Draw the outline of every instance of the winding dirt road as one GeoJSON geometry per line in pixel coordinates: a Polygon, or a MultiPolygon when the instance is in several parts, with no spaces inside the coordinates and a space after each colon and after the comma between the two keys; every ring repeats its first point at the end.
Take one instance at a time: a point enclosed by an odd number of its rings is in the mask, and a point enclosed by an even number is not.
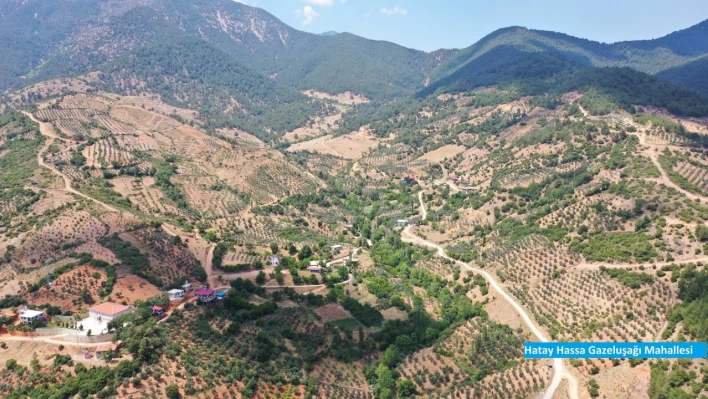
{"type": "Polygon", "coordinates": [[[670,187],[681,193],[691,200],[698,200],[703,204],[708,203],[708,198],[688,191],[682,188],[672,181],[660,163],[658,158],[659,156],[658,152],[668,147],[665,145],[648,144],[646,141],[646,134],[635,134],[639,139],[641,145],[648,148],[643,152],[645,156],[647,156],[658,169],[661,175],[661,177],[657,180],[668,187],[670,187]]]}
{"type": "MultiPolygon", "coordinates": [[[[76,195],[94,202],[100,205],[110,212],[121,212],[114,207],[80,192],[73,188],[71,179],[53,166],[44,162],[43,156],[47,149],[53,144],[55,140],[60,140],[68,143],[72,141],[59,137],[54,133],[49,123],[39,121],[30,113],[22,111],[29,118],[40,126],[40,134],[48,138],[44,145],[37,155],[37,160],[39,165],[49,170],[63,179],[65,186],[64,191],[76,195]]],[[[80,145],[76,143],[74,147],[80,145]]]]}
{"type": "MultiPolygon", "coordinates": [[[[530,330],[536,335],[541,342],[550,342],[550,341],[516,300],[511,297],[497,282],[487,271],[473,267],[464,262],[449,257],[441,246],[414,235],[410,231],[413,226],[408,226],[403,230],[402,235],[403,241],[430,247],[437,249],[438,255],[443,258],[454,262],[476,273],[481,274],[494,289],[510,304],[514,307],[530,330]]],[[[544,394],[543,399],[552,399],[563,378],[567,380],[569,384],[569,395],[571,399],[578,399],[578,381],[570,372],[566,370],[562,359],[554,359],[554,374],[550,385],[544,394]]],[[[427,217],[427,211],[424,204],[423,197],[424,190],[422,190],[418,193],[418,197],[420,204],[420,209],[424,221],[427,217]]]]}

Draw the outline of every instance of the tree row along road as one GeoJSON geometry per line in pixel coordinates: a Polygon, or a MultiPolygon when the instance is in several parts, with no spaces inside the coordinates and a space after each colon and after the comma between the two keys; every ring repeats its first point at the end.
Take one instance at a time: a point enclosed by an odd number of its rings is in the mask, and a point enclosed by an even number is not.
{"type": "MultiPolygon", "coordinates": [[[[403,241],[437,249],[438,255],[483,276],[492,287],[510,304],[514,307],[530,330],[534,333],[541,342],[551,342],[534,322],[528,314],[497,282],[488,272],[471,266],[466,263],[449,257],[441,246],[414,235],[410,231],[413,226],[408,226],[403,230],[402,235],[403,241]]],[[[562,359],[553,359],[554,369],[554,374],[550,385],[544,394],[543,399],[552,399],[563,378],[567,380],[569,384],[569,395],[571,399],[578,399],[578,382],[570,372],[565,370],[565,366],[562,359]]],[[[423,199],[423,189],[418,194],[419,203],[423,221],[427,218],[427,211],[423,199]]]]}

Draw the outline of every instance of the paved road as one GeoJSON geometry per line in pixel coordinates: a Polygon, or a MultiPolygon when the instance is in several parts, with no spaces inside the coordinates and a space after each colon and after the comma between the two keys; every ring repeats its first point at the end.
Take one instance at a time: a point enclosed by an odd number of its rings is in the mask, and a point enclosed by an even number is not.
{"type": "MultiPolygon", "coordinates": [[[[543,342],[550,342],[550,341],[516,300],[507,293],[487,271],[473,267],[463,262],[449,257],[441,246],[421,238],[411,233],[412,226],[409,226],[403,230],[402,235],[403,241],[430,247],[437,249],[438,255],[483,276],[487,281],[506,301],[512,305],[532,332],[543,342]]],[[[554,394],[563,378],[567,379],[570,385],[569,392],[571,399],[578,399],[578,383],[574,376],[566,370],[562,359],[554,359],[554,374],[551,383],[543,397],[545,399],[552,399],[554,394]]],[[[427,212],[423,200],[423,191],[419,191],[418,196],[420,204],[420,209],[423,216],[423,221],[427,216],[427,212]]]]}

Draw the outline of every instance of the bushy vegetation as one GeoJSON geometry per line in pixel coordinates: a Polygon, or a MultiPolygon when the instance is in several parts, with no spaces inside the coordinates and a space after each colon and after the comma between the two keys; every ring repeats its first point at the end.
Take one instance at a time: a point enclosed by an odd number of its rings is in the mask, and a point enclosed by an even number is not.
{"type": "Polygon", "coordinates": [[[629,232],[622,232],[612,233],[600,232],[589,236],[587,242],[583,242],[578,239],[574,239],[571,245],[572,249],[584,255],[588,260],[595,261],[636,262],[645,262],[657,257],[658,253],[651,242],[652,236],[643,233],[629,232]]]}

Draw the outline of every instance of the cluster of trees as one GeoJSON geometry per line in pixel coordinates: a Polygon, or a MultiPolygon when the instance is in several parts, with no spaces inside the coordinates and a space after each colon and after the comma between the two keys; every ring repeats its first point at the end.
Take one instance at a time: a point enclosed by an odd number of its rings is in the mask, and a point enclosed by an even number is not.
{"type": "Polygon", "coordinates": [[[600,269],[602,272],[608,274],[611,278],[615,278],[619,280],[622,284],[630,288],[635,289],[641,288],[642,285],[648,284],[652,284],[654,280],[653,276],[646,273],[631,272],[625,269],[621,269],[607,268],[601,265],[600,269]]]}
{"type": "Polygon", "coordinates": [[[618,232],[614,233],[598,232],[589,236],[587,242],[582,242],[582,239],[574,238],[571,244],[571,249],[582,254],[587,259],[593,261],[639,262],[646,262],[658,257],[658,253],[651,242],[653,237],[647,234],[635,232],[618,232]]]}
{"type": "Polygon", "coordinates": [[[670,322],[663,334],[665,339],[673,333],[677,322],[682,322],[684,331],[688,335],[694,339],[700,341],[708,341],[708,272],[704,270],[700,271],[695,271],[695,266],[690,265],[684,267],[680,273],[679,286],[679,298],[683,301],[672,309],[669,319],[670,322]]]}

